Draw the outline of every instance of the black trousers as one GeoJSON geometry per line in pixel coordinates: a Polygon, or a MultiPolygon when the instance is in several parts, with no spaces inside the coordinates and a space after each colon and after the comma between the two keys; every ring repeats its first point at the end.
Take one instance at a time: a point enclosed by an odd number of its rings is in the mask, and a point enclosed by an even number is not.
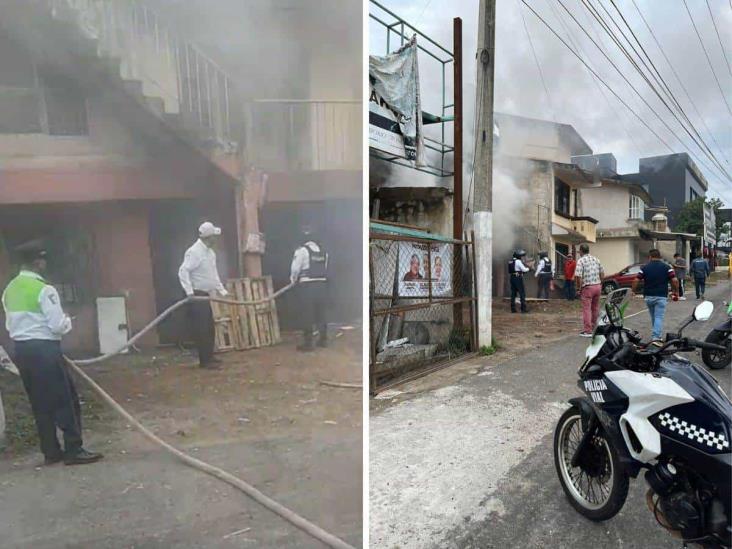
{"type": "Polygon", "coordinates": [[[551,273],[540,273],[538,276],[538,281],[537,298],[549,299],[550,284],[552,277],[551,273]]]}
{"type": "Polygon", "coordinates": [[[511,311],[516,312],[515,300],[517,295],[520,297],[521,307],[522,312],[526,312],[526,295],[523,276],[509,275],[511,292],[511,311]]]}
{"type": "MultiPolygon", "coordinates": [[[[213,357],[215,342],[215,326],[210,302],[206,301],[196,301],[188,304],[188,311],[191,324],[192,333],[198,353],[199,363],[203,366],[207,365],[213,357]]],[[[197,296],[209,296],[207,292],[197,290],[193,293],[197,296]]]]}
{"type": "Polygon", "coordinates": [[[328,291],[328,282],[301,282],[298,286],[300,311],[301,317],[301,326],[306,346],[312,342],[315,327],[319,332],[319,339],[324,342],[327,337],[327,324],[326,315],[328,291]]]}
{"type": "Polygon", "coordinates": [[[60,342],[43,340],[15,341],[14,361],[17,366],[32,408],[43,454],[48,458],[58,458],[62,453],[56,433],[57,426],[63,433],[65,453],[73,455],[82,447],[81,422],[81,411],[78,395],[71,377],[67,372],[61,350],[60,342]]]}

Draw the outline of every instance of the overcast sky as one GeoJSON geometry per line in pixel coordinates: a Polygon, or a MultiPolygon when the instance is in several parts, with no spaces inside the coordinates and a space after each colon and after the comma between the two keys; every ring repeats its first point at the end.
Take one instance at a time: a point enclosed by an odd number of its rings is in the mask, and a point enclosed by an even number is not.
{"type": "MultiPolygon", "coordinates": [[[[518,0],[497,0],[496,70],[495,75],[495,110],[503,112],[572,124],[596,153],[611,152],[616,156],[620,174],[638,171],[638,158],[672,152],[648,130],[601,84],[603,95],[594,79],[577,58],[518,0]],[[521,17],[522,12],[532,39],[549,94],[544,91],[521,17]]],[[[631,0],[614,0],[689,117],[728,172],[732,172],[732,76],[724,57],[705,0],[686,0],[722,88],[717,85],[682,0],[635,0],[681,79],[703,119],[703,123],[658,48],[631,0]]],[[[679,142],[623,80],[564,10],[558,0],[529,0],[529,4],[568,42],[566,26],[581,54],[637,113],[677,152],[689,152],[709,182],[709,195],[722,198],[728,206],[732,206],[732,183],[724,179],[697,147],[596,22],[578,0],[561,0],[596,41],[601,36],[602,44],[609,56],[685,144],[679,142]],[[564,25],[557,19],[562,15],[564,25]]],[[[478,0],[380,0],[384,5],[431,37],[452,49],[452,17],[463,18],[464,88],[466,154],[472,154],[471,142],[475,91],[475,57],[477,38],[478,0]]],[[[732,62],[732,8],[728,0],[708,0],[728,58],[732,62]]],[[[439,65],[420,57],[420,69],[426,110],[433,112],[439,89],[439,65]]],[[[384,28],[369,20],[370,53],[384,54],[384,28]]],[[[602,0],[604,6],[623,25],[609,0],[602,0]]],[[[370,5],[371,13],[384,13],[370,5]]],[[[591,0],[598,8],[600,0],[591,0]]]]}

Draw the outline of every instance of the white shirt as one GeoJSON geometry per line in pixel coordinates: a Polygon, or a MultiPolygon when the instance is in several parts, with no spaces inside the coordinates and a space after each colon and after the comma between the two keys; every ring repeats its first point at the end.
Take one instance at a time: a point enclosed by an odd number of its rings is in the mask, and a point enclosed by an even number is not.
{"type": "MultiPolygon", "coordinates": [[[[542,272],[544,268],[546,259],[542,258],[539,262],[535,273],[535,277],[538,277],[542,272]]],[[[551,274],[553,278],[555,274],[555,268],[553,263],[551,266],[551,274]]]]}
{"type": "Polygon", "coordinates": [[[216,262],[216,255],[213,249],[207,246],[202,240],[198,239],[185,253],[183,262],[179,269],[178,275],[180,283],[187,295],[193,295],[194,290],[209,292],[216,290],[223,296],[228,294],[221,281],[218,274],[216,262]]]}
{"type": "MultiPolygon", "coordinates": [[[[315,253],[321,251],[319,246],[314,241],[308,241],[302,246],[296,249],[291,265],[291,274],[290,279],[292,283],[300,281],[316,280],[306,276],[300,277],[301,273],[308,270],[310,266],[310,260],[308,251],[305,246],[309,246],[315,253]]],[[[328,258],[328,254],[326,254],[326,267],[327,269],[328,258]]]]}
{"type": "Polygon", "coordinates": [[[530,269],[524,265],[522,261],[519,259],[514,259],[515,263],[514,264],[516,272],[529,272],[530,269]]]}
{"type": "MultiPolygon", "coordinates": [[[[2,300],[6,317],[6,328],[12,340],[16,341],[41,340],[48,340],[59,341],[63,336],[71,331],[72,325],[71,319],[65,314],[61,306],[59,295],[53,286],[46,284],[39,294],[40,312],[8,312],[5,306],[5,292],[3,292],[2,300]]],[[[43,277],[34,272],[23,270],[21,274],[43,281],[43,277]]]]}

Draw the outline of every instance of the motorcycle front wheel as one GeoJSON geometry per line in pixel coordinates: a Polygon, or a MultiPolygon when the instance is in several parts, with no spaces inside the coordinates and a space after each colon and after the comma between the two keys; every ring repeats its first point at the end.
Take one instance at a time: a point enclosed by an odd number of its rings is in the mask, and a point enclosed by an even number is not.
{"type": "Polygon", "coordinates": [[[702,350],[702,359],[705,365],[711,369],[722,369],[729,365],[732,358],[732,341],[729,332],[714,330],[709,333],[705,342],[717,345],[726,346],[726,351],[707,350],[707,349],[702,350]]]}
{"type": "Polygon", "coordinates": [[[572,467],[571,463],[573,455],[583,436],[581,414],[577,407],[572,407],[562,415],[555,430],[554,441],[554,454],[555,466],[563,489],[572,506],[582,515],[593,521],[603,521],[609,519],[618,513],[623,506],[628,495],[629,478],[618,457],[617,452],[600,427],[585,446],[577,467],[572,467]]]}

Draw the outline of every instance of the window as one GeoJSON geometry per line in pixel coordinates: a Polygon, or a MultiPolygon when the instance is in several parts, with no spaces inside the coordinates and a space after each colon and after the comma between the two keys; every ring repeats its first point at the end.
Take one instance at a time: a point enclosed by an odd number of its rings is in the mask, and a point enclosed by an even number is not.
{"type": "Polygon", "coordinates": [[[645,213],[645,204],[643,200],[639,197],[634,195],[630,195],[629,202],[629,219],[634,220],[640,220],[644,219],[645,213]]]}
{"type": "Polygon", "coordinates": [[[51,135],[84,135],[88,134],[85,93],[73,79],[49,69],[37,66],[28,52],[0,30],[0,133],[9,134],[44,133],[51,135]]]}
{"type": "Polygon", "coordinates": [[[566,217],[570,217],[570,186],[557,178],[556,177],[554,187],[555,193],[554,208],[556,213],[566,217]]]}
{"type": "Polygon", "coordinates": [[[42,73],[43,94],[45,102],[48,131],[49,135],[87,135],[87,122],[86,103],[84,95],[75,82],[66,76],[45,68],[42,73]]]}
{"type": "Polygon", "coordinates": [[[692,201],[696,200],[700,195],[692,188],[690,188],[690,196],[689,200],[692,201]]]}

